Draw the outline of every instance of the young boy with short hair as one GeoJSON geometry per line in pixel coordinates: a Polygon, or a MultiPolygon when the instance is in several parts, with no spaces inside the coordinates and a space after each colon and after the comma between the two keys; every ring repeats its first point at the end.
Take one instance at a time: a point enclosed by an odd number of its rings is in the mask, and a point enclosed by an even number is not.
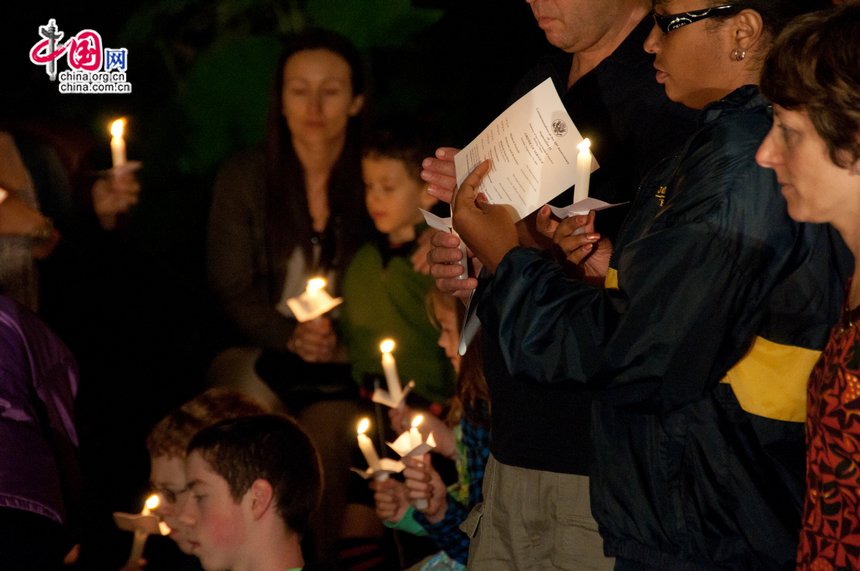
{"type": "Polygon", "coordinates": [[[342,325],[356,382],[365,383],[369,377],[382,375],[379,344],[384,338],[393,338],[397,344],[396,353],[398,369],[404,382],[413,379],[416,383],[414,393],[424,401],[417,403],[426,407],[432,403],[443,404],[453,394],[454,374],[444,354],[435,344],[437,334],[427,315],[424,299],[433,284],[432,277],[416,272],[410,258],[415,249],[423,218],[418,208],[430,209],[437,200],[425,192],[425,184],[420,178],[421,160],[426,155],[414,125],[395,125],[377,129],[372,139],[366,143],[362,160],[362,170],[365,186],[365,204],[377,230],[377,237],[357,251],[345,275],[342,290],[345,301],[342,312],[342,325]]]}
{"type": "Polygon", "coordinates": [[[186,468],[190,492],[179,513],[179,519],[186,527],[191,548],[206,571],[280,571],[301,569],[304,565],[300,543],[321,495],[321,470],[318,455],[310,439],[295,422],[282,415],[260,415],[224,421],[200,431],[188,446],[186,468]]]}
{"type": "Polygon", "coordinates": [[[171,528],[170,536],[183,553],[190,554],[191,550],[182,524],[176,517],[178,502],[188,489],[185,471],[186,450],[190,441],[199,431],[220,421],[244,416],[259,415],[267,412],[261,405],[241,393],[221,387],[208,389],[169,413],[153,427],[146,439],[146,446],[150,456],[150,480],[152,491],[160,495],[160,503],[154,512],[171,528]]]}

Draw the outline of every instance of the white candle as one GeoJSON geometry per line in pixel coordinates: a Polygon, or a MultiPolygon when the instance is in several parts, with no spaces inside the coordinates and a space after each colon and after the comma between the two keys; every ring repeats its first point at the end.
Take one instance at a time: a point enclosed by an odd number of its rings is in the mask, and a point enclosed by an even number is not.
{"type": "Polygon", "coordinates": [[[112,136],[110,143],[113,167],[115,168],[126,164],[126,144],[123,137],[126,120],[122,118],[113,121],[110,127],[110,131],[112,136]]]}
{"type": "Polygon", "coordinates": [[[395,402],[399,402],[402,397],[402,389],[396,367],[395,359],[391,353],[395,346],[395,342],[390,339],[384,339],[379,346],[382,353],[382,365],[385,375],[388,388],[388,392],[391,398],[395,402]]]}
{"type": "Polygon", "coordinates": [[[418,428],[423,421],[424,416],[419,414],[414,417],[412,421],[409,436],[410,434],[410,444],[412,449],[418,447],[423,441],[423,439],[418,428]]]}
{"type": "Polygon", "coordinates": [[[359,447],[362,452],[367,463],[370,468],[375,471],[380,469],[380,460],[371,439],[365,434],[369,427],[369,420],[366,418],[362,418],[358,425],[357,432],[357,438],[359,447]]]}
{"type": "MultiPolygon", "coordinates": [[[[423,415],[418,414],[413,418],[409,432],[411,449],[415,449],[422,444],[423,440],[418,428],[423,421],[423,415]]],[[[428,500],[425,498],[419,498],[412,501],[415,508],[419,510],[425,510],[428,506],[428,500]]],[[[416,461],[417,467],[422,468],[424,464],[416,456],[416,461]]]]}
{"type": "MultiPolygon", "coordinates": [[[[144,530],[139,528],[134,530],[134,535],[132,547],[128,562],[135,565],[142,557],[146,540],[149,534],[144,530]]],[[[154,509],[159,505],[159,498],[157,494],[151,494],[146,500],[140,516],[149,516],[154,509]]]]}
{"type": "Polygon", "coordinates": [[[589,185],[592,166],[592,154],[590,150],[591,143],[589,139],[585,138],[582,142],[577,145],[579,152],[577,156],[577,164],[573,203],[576,203],[588,198],[589,185]]]}

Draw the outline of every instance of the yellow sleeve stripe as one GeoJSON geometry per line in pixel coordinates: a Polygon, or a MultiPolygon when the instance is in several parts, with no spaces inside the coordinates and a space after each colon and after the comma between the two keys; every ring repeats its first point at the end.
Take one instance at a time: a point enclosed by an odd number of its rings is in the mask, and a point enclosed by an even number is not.
{"type": "Polygon", "coordinates": [[[749,352],[728,371],[722,382],[730,384],[740,405],[746,412],[771,419],[793,422],[804,422],[806,417],[807,383],[811,372],[820,355],[820,351],[776,343],[757,336],[749,352]]]}
{"type": "Polygon", "coordinates": [[[607,272],[604,283],[604,289],[619,289],[618,282],[618,274],[616,269],[610,267],[607,272]]]}

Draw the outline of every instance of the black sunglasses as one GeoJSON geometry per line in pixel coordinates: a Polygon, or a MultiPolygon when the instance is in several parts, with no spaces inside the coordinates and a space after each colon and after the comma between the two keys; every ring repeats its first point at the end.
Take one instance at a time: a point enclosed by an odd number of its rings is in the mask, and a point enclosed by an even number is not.
{"type": "Polygon", "coordinates": [[[653,14],[655,25],[665,34],[677,29],[704,19],[717,16],[728,16],[736,13],[744,8],[738,5],[723,5],[687,12],[668,15],[653,14]]]}

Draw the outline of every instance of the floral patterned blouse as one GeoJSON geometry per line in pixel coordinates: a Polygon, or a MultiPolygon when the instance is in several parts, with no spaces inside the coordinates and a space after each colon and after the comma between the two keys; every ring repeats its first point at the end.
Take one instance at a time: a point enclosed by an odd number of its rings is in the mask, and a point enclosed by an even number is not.
{"type": "Polygon", "coordinates": [[[820,571],[860,569],[860,307],[849,310],[846,293],[846,304],[841,322],[834,327],[827,345],[811,376],[808,389],[808,412],[806,424],[807,442],[807,487],[798,556],[798,570],[820,571]]]}

